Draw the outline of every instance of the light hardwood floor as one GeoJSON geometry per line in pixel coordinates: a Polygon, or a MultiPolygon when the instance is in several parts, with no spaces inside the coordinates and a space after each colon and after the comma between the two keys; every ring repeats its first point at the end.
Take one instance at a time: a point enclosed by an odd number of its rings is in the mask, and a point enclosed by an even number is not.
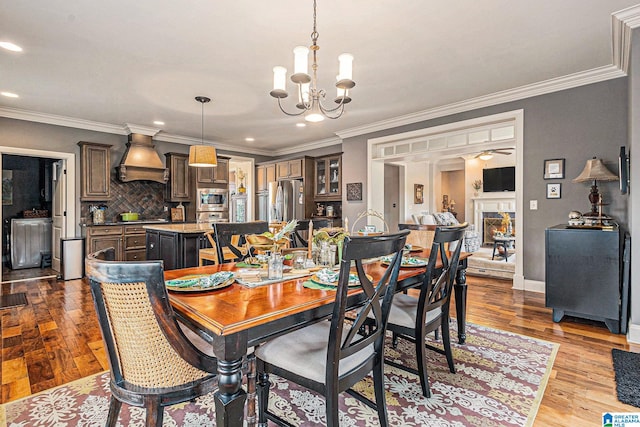
{"type": "MultiPolygon", "coordinates": [[[[624,336],[611,334],[601,323],[569,318],[560,323],[552,323],[550,309],[545,308],[543,294],[511,290],[511,282],[469,276],[468,321],[559,343],[560,347],[534,426],[601,426],[601,413],[607,411],[636,412],[640,409],[617,402],[610,350],[616,348],[640,352],[640,346],[628,345],[624,336]]],[[[6,402],[77,379],[108,368],[88,286],[82,280],[62,281],[47,279],[2,284],[2,293],[26,292],[29,304],[23,307],[0,310],[2,338],[1,400],[6,402]]]]}

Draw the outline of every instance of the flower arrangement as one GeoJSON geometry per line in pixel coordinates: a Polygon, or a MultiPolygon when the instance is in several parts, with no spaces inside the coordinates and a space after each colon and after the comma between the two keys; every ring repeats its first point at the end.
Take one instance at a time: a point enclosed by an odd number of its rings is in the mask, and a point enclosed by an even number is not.
{"type": "Polygon", "coordinates": [[[502,232],[506,234],[507,235],[512,235],[512,220],[509,214],[510,213],[502,212],[497,212],[501,215],[502,219],[501,220],[502,232]]]}
{"type": "Polygon", "coordinates": [[[482,187],[482,181],[479,179],[478,179],[474,181],[473,180],[472,187],[475,191],[479,191],[482,187]]]}
{"type": "Polygon", "coordinates": [[[246,238],[249,244],[253,246],[269,246],[272,248],[272,252],[278,252],[281,246],[285,245],[289,240],[289,235],[294,231],[297,226],[298,221],[295,219],[290,221],[275,233],[268,231],[258,235],[247,235],[246,238]]]}

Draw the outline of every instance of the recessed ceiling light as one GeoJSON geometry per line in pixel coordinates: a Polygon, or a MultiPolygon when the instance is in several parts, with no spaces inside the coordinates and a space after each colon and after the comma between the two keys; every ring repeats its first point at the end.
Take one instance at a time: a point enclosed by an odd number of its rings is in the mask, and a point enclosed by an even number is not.
{"type": "Polygon", "coordinates": [[[254,142],[255,140],[256,139],[252,137],[249,137],[245,138],[245,141],[248,142],[254,142]]]}
{"type": "Polygon", "coordinates": [[[18,98],[19,96],[19,95],[14,93],[8,92],[2,91],[4,92],[0,92],[0,94],[6,97],[13,98],[18,98]]]}
{"type": "Polygon", "coordinates": [[[165,122],[161,121],[154,121],[153,123],[156,125],[160,126],[164,126],[165,124],[165,122]]]}
{"type": "Polygon", "coordinates": [[[302,128],[302,127],[306,127],[306,124],[304,123],[297,123],[296,126],[302,128]]]}
{"type": "Polygon", "coordinates": [[[7,50],[17,52],[21,52],[23,49],[19,46],[13,43],[5,41],[0,41],[0,47],[1,47],[7,50]]]}

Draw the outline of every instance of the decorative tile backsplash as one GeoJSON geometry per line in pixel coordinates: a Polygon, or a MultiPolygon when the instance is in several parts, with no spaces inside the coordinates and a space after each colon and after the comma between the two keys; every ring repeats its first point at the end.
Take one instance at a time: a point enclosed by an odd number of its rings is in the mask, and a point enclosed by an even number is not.
{"type": "Polygon", "coordinates": [[[140,214],[140,219],[169,219],[169,213],[164,211],[164,206],[170,205],[164,201],[165,184],[149,181],[142,181],[122,182],[117,179],[115,172],[112,172],[110,181],[112,198],[110,201],[100,202],[81,202],[81,215],[87,224],[92,224],[92,215],[90,209],[91,206],[106,206],[105,213],[105,222],[114,222],[121,221],[120,214],[124,212],[136,212],[140,214]]]}

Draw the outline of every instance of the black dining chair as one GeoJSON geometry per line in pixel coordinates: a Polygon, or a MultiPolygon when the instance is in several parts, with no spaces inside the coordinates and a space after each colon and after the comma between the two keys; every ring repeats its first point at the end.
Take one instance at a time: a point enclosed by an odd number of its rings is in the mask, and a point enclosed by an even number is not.
{"type": "Polygon", "coordinates": [[[273,339],[259,346],[255,352],[258,370],[259,423],[266,423],[268,419],[280,424],[285,423],[281,418],[267,411],[270,385],[268,374],[274,374],[322,394],[326,400],[326,425],[338,427],[338,394],[346,391],[376,407],[381,425],[388,426],[384,391],[383,368],[383,356],[385,329],[389,308],[395,292],[402,253],[408,231],[403,231],[396,234],[366,237],[345,237],[333,312],[329,320],[319,322],[273,339]],[[381,278],[374,283],[364,272],[363,260],[390,254],[394,255],[381,278]],[[375,398],[375,405],[349,388],[373,371],[375,398]],[[350,274],[357,274],[363,292],[349,298],[350,274]],[[363,329],[368,313],[372,313],[373,325],[363,329]],[[347,311],[355,315],[352,321],[345,321],[345,315],[347,311]],[[351,266],[353,262],[355,273],[351,266]]]}
{"type": "Polygon", "coordinates": [[[115,252],[112,247],[87,256],[85,261],[86,271],[110,367],[110,383],[111,397],[106,426],[116,426],[122,403],[146,408],[146,426],[161,426],[163,422],[164,407],[192,400],[217,389],[217,359],[198,349],[212,347],[194,333],[188,339],[184,333],[184,326],[180,325],[170,304],[164,280],[162,261],[113,262],[115,252]]]}
{"type": "Polygon", "coordinates": [[[450,316],[450,299],[453,285],[457,271],[462,243],[467,223],[454,226],[438,226],[435,231],[432,245],[423,280],[418,298],[405,294],[398,294],[394,299],[389,313],[388,328],[393,334],[393,344],[396,345],[398,338],[409,340],[415,344],[418,370],[386,359],[385,363],[418,375],[420,380],[422,390],[424,397],[430,397],[430,389],[428,379],[426,349],[445,355],[451,373],[455,373],[455,367],[451,348],[449,328],[450,316]],[[426,335],[431,332],[437,333],[437,329],[441,329],[443,349],[438,348],[426,343],[426,335]],[[438,260],[442,261],[441,268],[436,265],[438,260]]]}
{"type": "Polygon", "coordinates": [[[219,264],[232,261],[242,260],[251,254],[251,252],[246,244],[246,235],[253,234],[260,234],[269,230],[267,221],[254,221],[256,222],[234,223],[213,223],[214,233],[214,237],[219,264]]]}
{"type": "MultiPolygon", "coordinates": [[[[309,223],[310,219],[305,219],[300,221],[299,219],[296,227],[290,236],[290,246],[293,248],[308,247],[308,240],[310,236],[308,236],[309,223]],[[303,232],[308,232],[304,234],[303,232]]],[[[331,223],[328,219],[313,219],[313,229],[314,231],[318,230],[322,228],[328,228],[331,223]]]]}

